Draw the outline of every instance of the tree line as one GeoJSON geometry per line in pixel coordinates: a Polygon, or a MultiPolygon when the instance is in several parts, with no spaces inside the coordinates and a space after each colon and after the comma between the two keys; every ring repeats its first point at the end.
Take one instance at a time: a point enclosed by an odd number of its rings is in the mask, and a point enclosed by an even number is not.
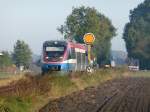
{"type": "MultiPolygon", "coordinates": [[[[112,24],[110,19],[103,14],[99,12],[94,8],[87,7],[81,6],[82,7],[73,8],[71,14],[67,16],[66,20],[64,24],[59,26],[57,29],[63,36],[64,38],[68,40],[69,39],[73,40],[79,43],[83,43],[83,37],[85,33],[89,33],[90,32],[94,34],[96,38],[95,42],[94,42],[92,50],[95,58],[96,57],[98,65],[107,64],[110,62],[111,54],[110,55],[111,46],[111,40],[115,35],[116,37],[116,29],[112,24]]],[[[137,59],[140,61],[140,68],[143,69],[150,69],[150,0],[145,0],[144,2],[138,5],[138,7],[130,11],[130,19],[129,23],[126,24],[124,29],[123,38],[125,41],[129,59],[130,58],[137,59]]],[[[22,65],[26,67],[27,68],[28,67],[31,60],[31,55],[32,53],[28,45],[23,41],[18,40],[14,46],[14,49],[12,54],[11,55],[7,52],[3,52],[3,56],[0,57],[0,66],[7,66],[13,63],[18,67],[22,65]]]]}
{"type": "Polygon", "coordinates": [[[16,65],[16,67],[24,66],[24,67],[26,70],[29,66],[31,62],[32,58],[32,54],[31,49],[30,50],[28,43],[27,45],[24,41],[20,40],[17,40],[17,41],[14,46],[13,52],[12,53],[6,52],[8,51],[4,51],[0,52],[3,54],[0,56],[0,68],[4,68],[6,67],[14,65],[12,64],[16,65]]]}
{"type": "Polygon", "coordinates": [[[150,69],[150,0],[145,0],[145,1],[137,6],[138,7],[130,11],[130,22],[126,24],[124,31],[123,38],[125,40],[126,44],[127,51],[130,58],[139,59],[140,64],[140,68],[143,69],[150,69]]]}
{"type": "MultiPolygon", "coordinates": [[[[90,32],[94,34],[96,38],[96,42],[93,45],[93,54],[94,52],[96,59],[97,57],[97,62],[99,65],[104,64],[109,64],[111,55],[110,57],[111,40],[116,34],[116,30],[109,19],[94,8],[86,7],[82,6],[77,8],[73,8],[72,12],[67,18],[64,24],[59,27],[58,26],[58,31],[67,39],[71,39],[76,41],[80,43],[83,43],[83,37],[85,33],[89,33],[90,32]]],[[[128,54],[128,57],[132,59],[138,59],[140,63],[140,69],[150,69],[150,0],[145,0],[144,2],[140,4],[134,9],[130,11],[130,22],[126,24],[124,29],[123,38],[125,41],[128,54]]]]}

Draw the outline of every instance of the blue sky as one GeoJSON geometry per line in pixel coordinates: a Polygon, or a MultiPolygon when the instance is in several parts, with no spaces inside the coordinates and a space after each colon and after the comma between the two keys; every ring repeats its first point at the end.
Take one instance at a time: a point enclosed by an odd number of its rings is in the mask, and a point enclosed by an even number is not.
{"type": "Polygon", "coordinates": [[[64,23],[67,16],[71,13],[72,9],[72,7],[78,7],[84,5],[84,6],[95,7],[99,12],[104,14],[106,16],[111,20],[113,25],[117,28],[117,36],[113,38],[112,43],[112,49],[115,50],[121,50],[125,51],[125,45],[123,40],[122,39],[122,34],[124,26],[129,20],[129,11],[134,8],[140,3],[144,1],[145,0],[53,0],[55,1],[49,0],[0,0],[0,52],[1,50],[5,50],[12,51],[13,49],[14,44],[18,38],[23,40],[30,45],[30,47],[35,54],[40,54],[43,41],[47,40],[58,39],[62,39],[62,37],[56,29],[58,26],[64,23]]]}

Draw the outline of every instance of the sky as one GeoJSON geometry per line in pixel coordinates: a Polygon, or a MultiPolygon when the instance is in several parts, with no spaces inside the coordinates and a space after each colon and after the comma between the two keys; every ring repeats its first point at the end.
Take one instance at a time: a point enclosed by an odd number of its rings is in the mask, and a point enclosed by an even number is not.
{"type": "Polygon", "coordinates": [[[44,41],[49,40],[56,40],[56,39],[60,40],[63,38],[61,34],[56,30],[58,26],[62,25],[65,21],[67,16],[72,13],[71,12],[73,7],[78,7],[83,5],[85,6],[94,7],[101,13],[108,17],[117,30],[117,36],[112,39],[112,50],[117,50],[126,51],[125,44],[122,38],[123,28],[124,30],[124,26],[128,21],[129,23],[129,14],[130,10],[135,8],[138,4],[143,2],[145,0],[53,0],[55,1],[49,0],[0,0],[0,51],[5,50],[12,51],[15,43],[18,39],[23,40],[29,45],[31,49],[34,54],[41,54],[42,45],[44,41]]]}

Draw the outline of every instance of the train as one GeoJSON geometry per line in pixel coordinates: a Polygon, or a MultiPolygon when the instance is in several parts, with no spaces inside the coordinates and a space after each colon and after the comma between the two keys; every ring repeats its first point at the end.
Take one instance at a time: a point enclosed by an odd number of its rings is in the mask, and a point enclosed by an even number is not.
{"type": "Polygon", "coordinates": [[[46,41],[43,43],[42,58],[42,67],[41,65],[42,73],[44,74],[50,71],[86,71],[87,69],[90,70],[89,65],[87,53],[87,46],[85,44],[81,44],[70,41],[58,41],[52,40],[50,41],[46,41]]]}

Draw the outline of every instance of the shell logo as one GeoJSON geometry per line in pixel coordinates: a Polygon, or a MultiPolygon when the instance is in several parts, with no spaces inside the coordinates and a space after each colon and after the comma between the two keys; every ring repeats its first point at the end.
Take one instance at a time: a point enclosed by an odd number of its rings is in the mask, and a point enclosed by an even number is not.
{"type": "Polygon", "coordinates": [[[87,44],[91,44],[94,43],[95,39],[95,37],[93,33],[87,33],[83,36],[85,37],[83,38],[85,43],[87,44]]]}

